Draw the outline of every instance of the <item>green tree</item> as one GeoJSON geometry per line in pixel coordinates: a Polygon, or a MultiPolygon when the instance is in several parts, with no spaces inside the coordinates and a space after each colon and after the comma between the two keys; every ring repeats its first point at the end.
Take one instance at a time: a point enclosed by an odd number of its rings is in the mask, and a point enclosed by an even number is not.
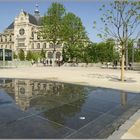
{"type": "Polygon", "coordinates": [[[106,40],[108,41],[97,43],[93,43],[87,46],[85,52],[86,52],[85,55],[85,59],[86,59],[90,62],[95,62],[93,63],[99,62],[103,63],[104,62],[113,62],[115,60],[119,61],[119,53],[116,51],[114,41],[110,39],[106,40]]]}
{"type": "MultiPolygon", "coordinates": [[[[65,9],[63,5],[59,3],[55,2],[54,2],[48,10],[43,19],[42,23],[42,27],[40,33],[42,37],[43,35],[43,39],[44,38],[48,41],[52,43],[54,51],[53,49],[53,57],[54,59],[55,49],[57,48],[55,48],[58,42],[58,40],[61,41],[61,34],[62,24],[62,20],[65,14],[65,9]]],[[[53,63],[54,65],[54,62],[53,63]]]]}
{"type": "Polygon", "coordinates": [[[40,53],[40,57],[44,59],[46,57],[46,53],[43,48],[40,53]]]}
{"type": "Polygon", "coordinates": [[[135,49],[135,53],[134,55],[135,57],[134,56],[135,62],[140,62],[140,49],[138,48],[135,49]]]}
{"type": "MultiPolygon", "coordinates": [[[[122,63],[121,70],[121,80],[124,81],[124,58],[126,53],[126,61],[127,63],[128,45],[128,39],[133,35],[137,34],[139,30],[137,30],[140,22],[140,9],[139,4],[140,6],[140,1],[133,1],[125,0],[119,1],[121,0],[116,0],[109,3],[111,4],[106,6],[104,3],[102,6],[99,10],[103,12],[102,15],[101,20],[104,25],[104,29],[100,29],[100,33],[102,34],[98,34],[98,36],[105,39],[106,38],[112,38],[118,42],[121,47],[121,65],[122,63]]],[[[95,20],[94,22],[94,26],[95,28],[97,24],[95,20]]]]}
{"type": "Polygon", "coordinates": [[[62,37],[64,42],[66,42],[67,46],[66,48],[65,48],[68,53],[69,51],[69,54],[67,54],[71,60],[76,59],[80,59],[81,56],[79,55],[83,54],[80,52],[85,50],[84,49],[83,47],[85,46],[84,44],[87,40],[88,42],[88,37],[87,37],[85,29],[80,18],[74,14],[72,13],[68,13],[64,16],[63,20],[63,24],[61,32],[62,37]]]}
{"type": "Polygon", "coordinates": [[[14,51],[14,59],[17,59],[18,57],[18,56],[14,51]]]}
{"type": "Polygon", "coordinates": [[[19,59],[22,61],[26,60],[25,59],[25,55],[23,50],[21,49],[20,48],[18,55],[19,59]]]}
{"type": "Polygon", "coordinates": [[[39,58],[40,60],[40,52],[32,52],[32,58],[34,61],[38,61],[39,58]]]}
{"type": "Polygon", "coordinates": [[[32,52],[29,50],[27,53],[26,60],[31,61],[33,59],[32,56],[32,52]]]}
{"type": "Polygon", "coordinates": [[[67,50],[67,46],[63,45],[62,54],[63,61],[62,59],[63,62],[68,62],[69,58],[67,50]]]}

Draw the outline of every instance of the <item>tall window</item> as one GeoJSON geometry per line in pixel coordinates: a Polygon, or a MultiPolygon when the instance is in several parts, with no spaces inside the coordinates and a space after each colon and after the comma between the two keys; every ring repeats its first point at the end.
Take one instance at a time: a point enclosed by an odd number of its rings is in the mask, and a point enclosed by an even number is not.
{"type": "Polygon", "coordinates": [[[37,49],[40,49],[40,43],[37,43],[37,49]]]}
{"type": "Polygon", "coordinates": [[[43,44],[43,49],[46,49],[46,43],[43,44]]]}
{"type": "Polygon", "coordinates": [[[40,38],[40,36],[38,34],[37,37],[38,41],[40,38]]]}
{"type": "Polygon", "coordinates": [[[32,43],[32,49],[34,49],[34,43],[32,43]]]}
{"type": "Polygon", "coordinates": [[[7,42],[7,37],[5,35],[5,42],[7,42]]]}
{"type": "Polygon", "coordinates": [[[34,40],[34,34],[33,31],[31,35],[34,40]]]}
{"type": "Polygon", "coordinates": [[[12,41],[12,36],[10,35],[9,41],[12,41]]]}
{"type": "Polygon", "coordinates": [[[53,44],[51,42],[49,45],[49,48],[53,48],[53,44]]]}

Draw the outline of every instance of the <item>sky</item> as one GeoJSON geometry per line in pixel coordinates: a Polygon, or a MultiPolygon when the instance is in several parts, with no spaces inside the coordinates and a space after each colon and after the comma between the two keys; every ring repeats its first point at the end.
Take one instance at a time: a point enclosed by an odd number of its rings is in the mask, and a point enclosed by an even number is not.
{"type": "MultiPolygon", "coordinates": [[[[99,8],[100,8],[103,2],[100,2],[100,0],[60,0],[55,0],[55,1],[59,2],[64,5],[65,9],[66,7],[67,12],[71,12],[75,14],[80,17],[86,30],[88,34],[88,36],[92,42],[100,42],[101,40],[101,39],[97,37],[98,31],[97,33],[96,29],[93,29],[93,21],[97,21],[98,24],[101,25],[100,18],[99,8]]],[[[16,16],[20,13],[21,9],[31,14],[34,14],[35,6],[37,2],[39,6],[39,10],[42,16],[43,15],[44,15],[47,10],[51,5],[52,2],[54,2],[54,0],[3,0],[3,1],[1,0],[0,3],[0,32],[1,32],[11,24],[16,16]]]]}

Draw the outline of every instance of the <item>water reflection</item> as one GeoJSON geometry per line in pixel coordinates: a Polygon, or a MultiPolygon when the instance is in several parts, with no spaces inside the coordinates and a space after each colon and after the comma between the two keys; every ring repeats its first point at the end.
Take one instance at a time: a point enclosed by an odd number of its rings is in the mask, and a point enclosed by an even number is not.
{"type": "Polygon", "coordinates": [[[13,80],[1,80],[0,85],[0,87],[5,88],[6,92],[13,97],[13,98],[18,106],[24,111],[28,109],[30,107],[34,107],[39,108],[45,106],[43,107],[51,108],[65,104],[73,102],[82,98],[83,99],[84,99],[88,91],[86,87],[69,85],[70,84],[66,84],[55,82],[32,80],[20,80],[17,79],[13,80]]]}
{"type": "MultiPolygon", "coordinates": [[[[44,80],[32,80],[14,79],[12,80],[8,79],[0,80],[0,106],[1,111],[0,120],[5,120],[5,113],[7,113],[8,111],[6,123],[12,120],[12,121],[17,119],[17,113],[22,118],[29,113],[36,114],[34,118],[35,120],[34,122],[32,118],[22,120],[23,122],[22,127],[19,125],[15,132],[21,131],[25,131],[25,136],[28,130],[20,130],[24,125],[26,126],[29,122],[33,129],[40,132],[44,130],[46,138],[46,127],[50,128],[49,135],[51,132],[50,130],[57,130],[64,126],[73,130],[80,130],[78,134],[86,134],[87,138],[105,138],[111,134],[114,131],[140,108],[140,95],[131,93],[126,93],[122,91],[102,88],[89,87],[85,86],[81,86],[56,82],[52,82],[44,80]],[[44,121],[48,123],[43,129],[44,121]],[[8,109],[3,108],[3,103],[8,109]],[[38,127],[33,127],[37,125],[39,126],[39,130],[38,127]],[[19,106],[21,110],[16,107],[19,106]],[[16,102],[17,106],[14,106],[16,102]],[[2,117],[2,112],[4,114],[2,117]],[[11,116],[15,116],[12,118],[11,116]],[[2,118],[4,115],[4,119],[2,118]],[[84,118],[86,119],[79,119],[84,118]]],[[[10,131],[12,130],[14,131],[13,127],[10,127],[10,131]]],[[[79,135],[77,138],[81,138],[79,135]]],[[[5,130],[7,136],[7,129],[6,131],[5,130]]],[[[10,134],[13,135],[13,133],[10,134]]]]}
{"type": "Polygon", "coordinates": [[[123,91],[122,91],[120,95],[121,95],[121,100],[120,98],[121,104],[121,106],[126,106],[128,101],[127,99],[128,93],[127,93],[123,91]]]}
{"type": "MultiPolygon", "coordinates": [[[[2,79],[4,80],[0,80],[0,87],[5,89],[8,94],[13,98],[18,106],[24,111],[28,109],[30,107],[35,107],[36,109],[42,107],[47,107],[48,110],[57,106],[61,106],[64,104],[68,104],[80,100],[81,106],[83,105],[89,92],[94,90],[95,89],[96,91],[96,88],[92,88],[92,90],[89,88],[82,86],[75,86],[73,85],[56,82],[45,81],[41,80],[30,80],[12,79],[14,80],[6,79],[2,79]]],[[[128,101],[127,100],[128,93],[125,93],[123,90],[120,94],[120,102],[121,106],[126,106],[128,101]]],[[[97,97],[99,95],[98,93],[97,97]]]]}

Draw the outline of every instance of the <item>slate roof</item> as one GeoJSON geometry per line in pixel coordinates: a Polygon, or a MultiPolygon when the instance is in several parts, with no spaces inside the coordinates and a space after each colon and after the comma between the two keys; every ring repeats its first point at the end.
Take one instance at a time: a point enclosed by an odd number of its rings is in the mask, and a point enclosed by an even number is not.
{"type": "MultiPolygon", "coordinates": [[[[29,16],[29,23],[40,26],[41,24],[42,17],[40,17],[37,21],[36,17],[28,13],[24,11],[25,16],[26,15],[28,14],[29,16]]],[[[14,27],[14,22],[13,22],[6,28],[9,29],[13,29],[14,27]]]]}
{"type": "Polygon", "coordinates": [[[9,29],[13,29],[14,27],[14,22],[13,22],[6,28],[9,29]]]}

